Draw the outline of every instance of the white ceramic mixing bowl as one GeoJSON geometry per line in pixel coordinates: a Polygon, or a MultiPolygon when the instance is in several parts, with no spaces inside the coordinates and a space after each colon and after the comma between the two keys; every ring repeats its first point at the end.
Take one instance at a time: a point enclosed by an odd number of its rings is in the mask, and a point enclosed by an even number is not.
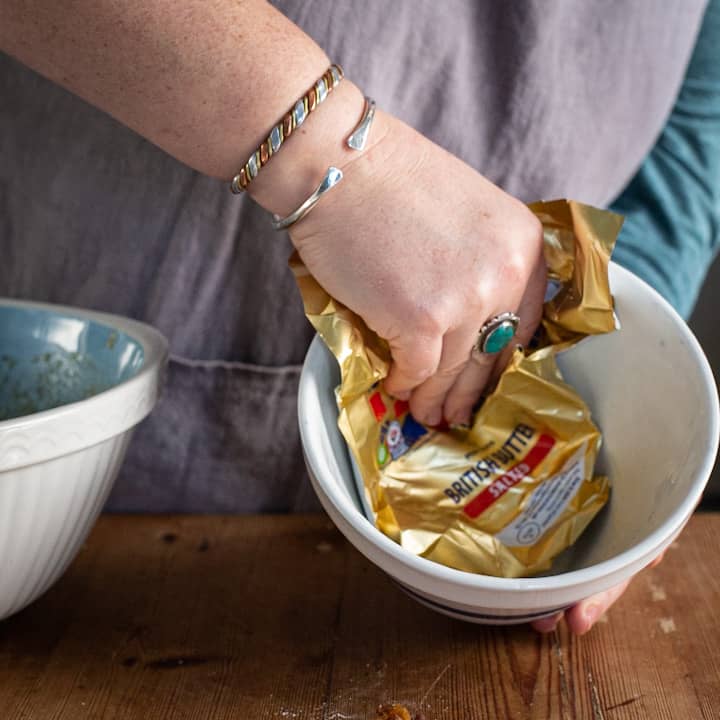
{"type": "Polygon", "coordinates": [[[340,380],[336,362],[317,336],[306,357],[299,390],[299,421],[306,462],[315,489],[327,513],[351,543],[414,598],[440,612],[465,620],[496,624],[520,623],[545,616],[625,580],[643,568],[673,541],[693,511],[709,478],[718,446],[719,419],[717,390],[706,357],[685,323],[659,294],[631,273],[611,263],[610,280],[622,329],[607,335],[589,338],[558,358],[566,380],[576,387],[588,404],[605,437],[598,468],[610,475],[613,485],[610,502],[577,543],[557,558],[550,574],[531,578],[505,579],[462,572],[410,554],[380,532],[364,515],[355,487],[348,452],[336,425],[337,413],[333,390],[340,380]]]}
{"type": "Polygon", "coordinates": [[[167,342],[152,327],[118,316],[51,305],[0,299],[0,419],[0,448],[0,620],[27,605],[56,581],[74,557],[102,507],[120,467],[134,426],[150,412],[158,398],[167,358],[167,342]]]}

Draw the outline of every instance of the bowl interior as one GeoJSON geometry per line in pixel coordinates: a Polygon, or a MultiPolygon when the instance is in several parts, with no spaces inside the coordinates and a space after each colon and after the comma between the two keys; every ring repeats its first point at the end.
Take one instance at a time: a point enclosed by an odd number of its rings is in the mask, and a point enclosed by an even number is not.
{"type": "Polygon", "coordinates": [[[43,308],[17,306],[0,304],[0,421],[31,414],[88,398],[132,377],[142,367],[144,355],[141,343],[118,329],[84,318],[43,308]]]}
{"type": "MultiPolygon", "coordinates": [[[[682,320],[659,295],[632,274],[612,264],[611,282],[621,329],[608,335],[590,338],[564,353],[558,360],[565,377],[581,393],[603,433],[604,443],[596,471],[608,473],[613,487],[609,503],[576,544],[556,559],[549,575],[587,568],[628,550],[655,532],[674,532],[680,513],[683,518],[692,511],[708,478],[717,447],[718,419],[717,395],[709,368],[699,347],[682,320]]],[[[303,417],[305,453],[325,497],[354,525],[367,523],[355,486],[347,448],[336,424],[337,416],[333,389],[339,381],[337,362],[317,337],[308,355],[303,376],[303,417]]]]}

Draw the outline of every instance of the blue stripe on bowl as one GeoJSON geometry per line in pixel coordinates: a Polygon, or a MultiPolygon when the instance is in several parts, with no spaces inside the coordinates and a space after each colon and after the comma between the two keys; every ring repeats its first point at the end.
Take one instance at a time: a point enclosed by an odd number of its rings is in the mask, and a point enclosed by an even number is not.
{"type": "Polygon", "coordinates": [[[419,602],[427,604],[435,609],[474,619],[481,620],[509,621],[515,623],[530,622],[533,620],[558,613],[566,609],[569,606],[563,606],[546,610],[518,615],[487,614],[466,610],[443,604],[420,594],[396,580],[393,581],[405,592],[419,602]]]}

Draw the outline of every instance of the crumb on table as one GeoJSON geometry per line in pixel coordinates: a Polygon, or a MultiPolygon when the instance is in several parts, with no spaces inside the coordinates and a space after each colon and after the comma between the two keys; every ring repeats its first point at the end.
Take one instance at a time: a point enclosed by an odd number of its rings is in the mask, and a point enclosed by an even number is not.
{"type": "Polygon", "coordinates": [[[410,713],[404,706],[397,704],[383,704],[377,708],[377,716],[378,720],[412,720],[410,713]]]}

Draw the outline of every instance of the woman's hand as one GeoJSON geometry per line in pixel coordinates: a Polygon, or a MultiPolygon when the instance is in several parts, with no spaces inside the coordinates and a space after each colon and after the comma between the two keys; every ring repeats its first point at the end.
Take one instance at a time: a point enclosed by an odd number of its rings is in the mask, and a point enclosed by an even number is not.
{"type": "MultiPolygon", "coordinates": [[[[386,132],[373,149],[344,168],[345,180],[323,198],[314,211],[291,229],[291,237],[308,269],[328,292],[360,315],[390,345],[394,364],[385,384],[390,394],[410,400],[412,415],[432,426],[444,419],[452,423],[469,422],[473,407],[487,383],[499,373],[509,359],[509,350],[496,356],[470,356],[479,329],[487,319],[504,311],[515,311],[522,320],[514,343],[527,343],[539,322],[546,281],[540,224],[524,205],[502,191],[468,166],[392,117],[383,117],[386,132]]],[[[557,616],[536,621],[532,626],[542,632],[552,631],[563,616],[573,634],[586,633],[623,593],[630,581],[586,599],[557,616]]]]}
{"type": "MultiPolygon", "coordinates": [[[[565,611],[547,618],[543,618],[532,623],[533,628],[538,631],[544,633],[552,632],[563,617],[572,633],[582,635],[589,631],[595,624],[623,594],[635,576],[608,590],[585,599],[565,611]]],[[[664,552],[648,565],[648,568],[656,567],[662,560],[664,552]]]]}
{"type": "MultiPolygon", "coordinates": [[[[309,271],[328,292],[362,317],[368,326],[389,342],[394,361],[385,388],[400,399],[409,398],[412,415],[428,424],[469,422],[473,407],[488,382],[492,382],[506,364],[512,348],[497,355],[470,356],[480,328],[487,319],[509,310],[520,316],[520,325],[513,345],[528,342],[540,320],[546,282],[541,224],[523,204],[505,193],[467,165],[394,118],[379,113],[373,132],[382,131],[382,138],[373,148],[343,167],[345,177],[339,186],[327,194],[310,214],[291,228],[291,238],[309,271]]],[[[532,623],[539,632],[551,632],[563,616],[574,634],[586,633],[623,593],[629,581],[580,602],[564,613],[532,623]]]]}
{"type": "Polygon", "coordinates": [[[470,356],[481,326],[488,319],[507,310],[519,314],[520,324],[513,345],[529,341],[539,321],[546,282],[540,223],[524,205],[498,188],[470,167],[396,119],[378,112],[373,132],[383,132],[373,147],[343,167],[344,181],[326,195],[308,216],[291,228],[291,238],[308,269],[328,292],[362,317],[368,326],[389,342],[393,363],[385,384],[389,393],[409,401],[413,416],[430,425],[438,425],[444,417],[451,423],[468,423],[472,409],[489,380],[506,364],[511,350],[495,355],[470,356]]]}

